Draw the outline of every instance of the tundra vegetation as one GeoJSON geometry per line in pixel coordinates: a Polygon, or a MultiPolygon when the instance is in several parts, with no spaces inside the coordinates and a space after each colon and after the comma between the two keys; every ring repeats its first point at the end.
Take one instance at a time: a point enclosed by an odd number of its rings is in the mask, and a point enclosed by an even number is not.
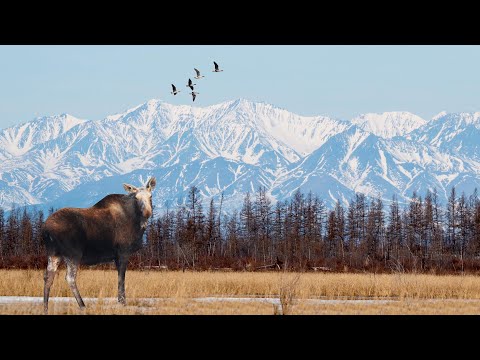
{"type": "MultiPolygon", "coordinates": [[[[78,273],[77,282],[87,307],[83,312],[79,308],[66,281],[55,281],[51,289],[49,314],[271,314],[478,314],[480,307],[480,277],[473,275],[443,275],[404,273],[399,272],[390,274],[310,272],[256,271],[187,271],[129,270],[126,276],[126,289],[129,296],[126,307],[117,303],[117,272],[113,270],[98,270],[83,269],[78,273]]],[[[25,269],[7,270],[0,270],[0,314],[43,314],[42,294],[43,290],[43,270],[25,269]],[[4,302],[4,296],[34,296],[38,301],[21,301],[4,302]]],[[[57,276],[63,280],[67,269],[61,268],[57,276]]]]}

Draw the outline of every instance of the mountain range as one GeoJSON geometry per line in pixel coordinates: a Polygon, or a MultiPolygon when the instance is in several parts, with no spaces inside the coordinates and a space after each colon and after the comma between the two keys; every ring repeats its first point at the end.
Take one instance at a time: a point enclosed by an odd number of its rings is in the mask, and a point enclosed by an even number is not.
{"type": "Polygon", "coordinates": [[[88,207],[109,193],[124,193],[122,183],[141,184],[153,175],[158,179],[152,202],[160,209],[171,208],[184,203],[190,187],[195,184],[206,201],[224,194],[224,211],[240,208],[245,192],[253,192],[264,185],[273,201],[284,200],[298,190],[316,192],[331,208],[337,200],[347,202],[357,191],[389,202],[394,194],[403,202],[407,202],[414,191],[423,196],[428,189],[437,188],[440,200],[445,202],[451,187],[469,194],[480,184],[480,113],[441,113],[428,120],[408,112],[369,113],[347,120],[323,116],[301,116],[269,104],[239,99],[202,108],[183,105],[172,105],[160,100],[151,100],[127,111],[98,120],[80,119],[68,114],[38,118],[0,131],[0,207],[9,210],[13,204],[60,208],[65,206],[88,207]]]}

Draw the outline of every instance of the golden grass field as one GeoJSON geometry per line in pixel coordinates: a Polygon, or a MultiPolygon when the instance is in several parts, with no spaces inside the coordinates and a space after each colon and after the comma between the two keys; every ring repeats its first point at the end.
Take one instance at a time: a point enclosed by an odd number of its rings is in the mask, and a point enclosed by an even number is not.
{"type": "MultiPolygon", "coordinates": [[[[480,276],[466,275],[384,274],[254,272],[189,272],[127,271],[126,281],[127,307],[121,306],[108,299],[117,297],[117,272],[110,270],[94,270],[80,269],[77,280],[78,288],[86,301],[87,309],[81,312],[75,302],[50,302],[50,313],[55,314],[271,314],[285,312],[292,314],[480,314],[480,276]],[[256,300],[233,301],[226,299],[219,301],[200,299],[205,297],[240,298],[256,298],[256,300]],[[282,306],[263,301],[257,298],[282,299],[282,306]],[[389,301],[360,301],[361,299],[389,301]],[[87,298],[99,298],[95,301],[87,298]],[[144,298],[156,298],[151,301],[144,298]]],[[[43,295],[43,270],[0,270],[0,296],[32,296],[39,297],[43,295]]],[[[44,309],[40,303],[26,303],[4,304],[0,303],[0,314],[42,314],[44,309]]],[[[60,270],[52,287],[51,297],[73,297],[65,279],[65,270],[60,270]]]]}

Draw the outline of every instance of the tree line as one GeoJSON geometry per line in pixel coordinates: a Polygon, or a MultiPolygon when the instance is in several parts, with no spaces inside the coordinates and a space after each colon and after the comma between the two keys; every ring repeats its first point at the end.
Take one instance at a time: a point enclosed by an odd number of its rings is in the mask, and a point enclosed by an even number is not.
{"type": "MultiPolygon", "coordinates": [[[[199,189],[194,186],[189,189],[186,205],[171,209],[166,209],[158,216],[152,217],[147,227],[143,249],[131,257],[130,268],[139,268],[254,270],[269,268],[282,268],[291,270],[372,271],[378,272],[413,271],[434,273],[476,271],[480,269],[480,202],[476,189],[471,195],[459,194],[452,188],[446,204],[440,204],[436,189],[421,196],[414,192],[407,206],[400,206],[395,195],[387,207],[380,198],[370,199],[358,192],[346,207],[338,201],[333,209],[328,209],[324,201],[315,194],[296,191],[290,199],[273,204],[264,187],[260,187],[254,194],[246,193],[240,209],[228,215],[222,214],[223,196],[215,203],[212,198],[205,210],[199,189]]],[[[43,211],[28,212],[25,208],[14,207],[8,215],[0,208],[0,268],[43,268],[47,263],[40,232],[45,218],[43,211]]]]}

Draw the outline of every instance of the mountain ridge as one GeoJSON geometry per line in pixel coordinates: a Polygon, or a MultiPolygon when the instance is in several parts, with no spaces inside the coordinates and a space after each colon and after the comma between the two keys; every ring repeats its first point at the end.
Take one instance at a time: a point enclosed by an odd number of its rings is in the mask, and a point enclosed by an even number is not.
{"type": "Polygon", "coordinates": [[[480,150],[477,143],[480,138],[480,113],[440,113],[428,121],[407,111],[363,114],[348,121],[323,115],[302,116],[263,102],[256,102],[241,98],[205,107],[174,105],[159,99],[152,99],[122,112],[97,120],[80,119],[68,114],[37,118],[0,131],[0,207],[9,208],[12,203],[56,207],[56,202],[74,206],[81,198],[83,206],[114,190],[105,184],[110,180],[134,182],[153,174],[160,177],[154,202],[183,204],[189,186],[198,185],[205,198],[216,197],[223,191],[227,210],[235,208],[244,191],[256,191],[256,186],[265,186],[274,201],[285,199],[298,189],[315,192],[331,206],[338,200],[345,202],[357,191],[389,201],[394,193],[406,202],[413,190],[424,191],[436,185],[441,194],[447,194],[449,187],[457,184],[460,191],[469,191],[480,185],[480,150]],[[85,186],[98,189],[83,197],[79,194],[85,186]]]}

